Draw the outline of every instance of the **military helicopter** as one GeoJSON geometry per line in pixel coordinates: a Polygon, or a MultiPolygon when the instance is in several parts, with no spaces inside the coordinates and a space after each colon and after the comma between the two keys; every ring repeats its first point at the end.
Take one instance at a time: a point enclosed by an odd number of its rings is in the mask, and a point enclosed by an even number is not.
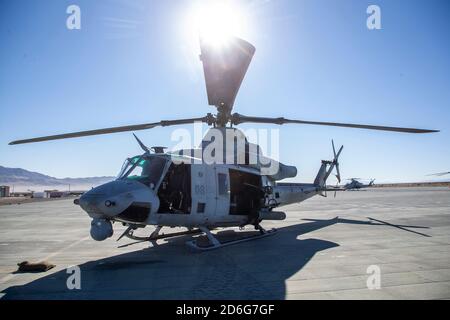
{"type": "Polygon", "coordinates": [[[11,145],[140,130],[201,122],[211,126],[198,149],[165,152],[165,147],[148,147],[135,135],[136,140],[145,153],[127,159],[115,180],[88,191],[75,201],[92,219],[90,233],[93,239],[101,241],[113,236],[113,222],[120,222],[128,227],[119,238],[126,237],[141,241],[150,241],[187,234],[205,234],[209,241],[204,245],[195,239],[187,243],[190,247],[200,250],[208,250],[274,234],[277,230],[266,230],[259,224],[265,220],[282,220],[286,218],[285,212],[274,210],[282,206],[303,201],[316,195],[325,195],[327,190],[326,181],[335,169],[337,178],[340,183],[339,160],[343,145],[337,152],[332,142],[334,159],[322,162],[314,183],[279,183],[278,181],[297,176],[297,168],[279,162],[264,156],[259,146],[249,142],[243,132],[233,126],[245,123],[272,124],[298,124],[328,126],[414,133],[428,133],[437,131],[420,129],[316,121],[294,120],[281,117],[275,118],[247,116],[232,112],[236,96],[255,52],[255,47],[247,41],[232,36],[225,45],[219,47],[200,38],[201,56],[209,105],[216,106],[217,113],[195,118],[172,120],[70,133],[13,141],[11,145]],[[216,228],[241,227],[252,224],[259,232],[249,237],[221,242],[211,231],[216,228]],[[157,228],[147,237],[137,237],[133,231],[153,224],[157,228]],[[163,227],[186,227],[187,231],[164,235],[159,233],[163,227]],[[207,161],[212,156],[213,161],[207,161]]]}
{"type": "Polygon", "coordinates": [[[375,179],[369,180],[371,181],[367,184],[362,183],[360,178],[351,178],[347,180],[349,181],[346,185],[345,183],[344,189],[347,190],[357,190],[370,187],[374,185],[375,179]]]}

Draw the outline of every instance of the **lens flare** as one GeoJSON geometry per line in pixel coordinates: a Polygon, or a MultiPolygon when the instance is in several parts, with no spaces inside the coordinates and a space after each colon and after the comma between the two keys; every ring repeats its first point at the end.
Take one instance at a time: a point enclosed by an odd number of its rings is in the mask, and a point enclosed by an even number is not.
{"type": "Polygon", "coordinates": [[[192,18],[192,23],[198,36],[202,38],[203,41],[206,41],[215,46],[225,45],[230,37],[235,36],[242,36],[245,19],[240,8],[236,4],[231,1],[210,1],[212,0],[198,2],[193,11],[192,18]]]}

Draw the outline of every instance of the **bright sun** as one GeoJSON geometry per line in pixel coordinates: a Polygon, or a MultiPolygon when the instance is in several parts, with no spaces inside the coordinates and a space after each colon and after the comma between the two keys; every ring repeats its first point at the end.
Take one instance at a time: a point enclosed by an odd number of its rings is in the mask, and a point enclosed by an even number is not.
{"type": "Polygon", "coordinates": [[[225,44],[230,36],[242,36],[243,28],[245,21],[242,10],[236,4],[229,0],[218,1],[214,0],[210,0],[206,1],[201,1],[193,8],[192,19],[191,23],[195,30],[196,34],[204,40],[214,45],[219,46],[225,44]]]}

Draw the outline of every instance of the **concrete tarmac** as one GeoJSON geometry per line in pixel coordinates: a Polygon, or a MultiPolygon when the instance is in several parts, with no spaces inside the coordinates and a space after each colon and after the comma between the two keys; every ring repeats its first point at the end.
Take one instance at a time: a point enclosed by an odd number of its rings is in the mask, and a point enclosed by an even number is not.
{"type": "MultiPolygon", "coordinates": [[[[96,242],[89,237],[90,219],[72,200],[40,202],[0,207],[0,298],[5,299],[450,299],[450,188],[385,188],[351,192],[340,192],[335,199],[331,191],[328,198],[316,197],[302,203],[281,208],[287,213],[287,220],[274,222],[262,222],[265,228],[278,228],[278,233],[270,237],[238,244],[207,252],[195,253],[188,249],[184,243],[192,237],[183,236],[167,240],[159,240],[155,246],[149,243],[141,243],[119,248],[118,246],[134,242],[126,238],[115,242],[124,227],[116,223],[114,237],[102,242],[96,242]],[[32,261],[47,260],[57,266],[46,273],[16,273],[18,263],[25,260],[32,261]],[[79,265],[81,290],[69,290],[67,267],[79,265]],[[368,289],[368,283],[376,287],[376,270],[380,271],[380,288],[368,289]]],[[[138,233],[148,235],[154,227],[148,227],[138,233]]],[[[166,228],[166,233],[183,230],[166,228]]]]}

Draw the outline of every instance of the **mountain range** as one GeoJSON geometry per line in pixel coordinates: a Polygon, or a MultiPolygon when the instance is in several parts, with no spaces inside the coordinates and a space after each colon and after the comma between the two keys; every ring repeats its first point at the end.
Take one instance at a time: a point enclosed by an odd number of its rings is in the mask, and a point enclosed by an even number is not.
{"type": "Polygon", "coordinates": [[[11,168],[0,166],[0,185],[7,185],[11,187],[11,192],[14,185],[15,191],[24,191],[28,190],[41,191],[45,189],[55,189],[66,190],[70,187],[71,190],[86,190],[115,179],[115,177],[109,176],[78,178],[57,178],[35,172],[33,172],[20,168],[11,168]]]}

